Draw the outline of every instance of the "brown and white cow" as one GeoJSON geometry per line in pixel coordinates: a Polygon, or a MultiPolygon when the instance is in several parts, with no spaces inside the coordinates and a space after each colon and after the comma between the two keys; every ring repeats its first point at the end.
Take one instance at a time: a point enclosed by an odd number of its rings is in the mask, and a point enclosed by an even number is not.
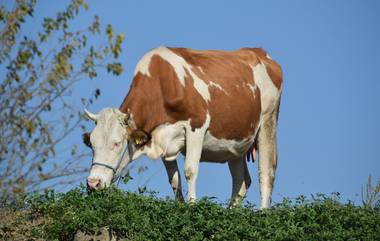
{"type": "Polygon", "coordinates": [[[146,155],[152,159],[161,158],[166,168],[170,183],[177,198],[182,199],[181,179],[176,160],[180,152],[185,156],[185,176],[188,183],[188,201],[193,202],[196,198],[196,182],[200,161],[223,163],[227,162],[230,170],[233,182],[231,204],[235,205],[244,197],[251,182],[247,166],[247,156],[255,156],[254,151],[259,150],[259,176],[262,208],[269,207],[277,162],[276,131],[282,85],[282,69],[262,48],[245,48],[234,51],[200,51],[183,48],[158,47],[144,55],[137,65],[130,90],[119,109],[106,108],[96,114],[85,111],[88,118],[96,122],[96,126],[90,135],[85,136],[94,153],[90,174],[87,180],[89,188],[96,190],[107,186],[118,177],[125,166],[142,155],[146,155]]]}

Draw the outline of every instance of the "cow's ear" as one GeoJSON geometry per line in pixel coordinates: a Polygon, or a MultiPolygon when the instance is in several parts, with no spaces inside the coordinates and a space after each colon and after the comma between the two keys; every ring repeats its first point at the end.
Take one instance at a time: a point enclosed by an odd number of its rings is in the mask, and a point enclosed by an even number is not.
{"type": "Polygon", "coordinates": [[[84,144],[89,147],[92,148],[92,146],[90,140],[90,133],[86,132],[88,133],[83,133],[82,137],[83,141],[84,144]]]}
{"type": "Polygon", "coordinates": [[[150,135],[145,132],[141,130],[136,130],[131,133],[130,137],[136,146],[141,147],[148,143],[150,139],[150,135]]]}

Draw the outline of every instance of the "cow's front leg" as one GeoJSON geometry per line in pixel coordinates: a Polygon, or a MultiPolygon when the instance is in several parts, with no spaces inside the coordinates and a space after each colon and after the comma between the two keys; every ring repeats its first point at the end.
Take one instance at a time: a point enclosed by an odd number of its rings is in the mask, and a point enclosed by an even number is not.
{"type": "Polygon", "coordinates": [[[166,169],[168,175],[169,181],[170,184],[173,190],[175,197],[176,200],[182,201],[184,200],[182,192],[181,179],[177,163],[177,160],[166,161],[165,159],[162,159],[166,169]]]}
{"type": "Polygon", "coordinates": [[[185,170],[185,176],[188,183],[188,201],[191,203],[195,202],[196,198],[196,181],[198,174],[199,164],[201,156],[203,144],[204,136],[209,124],[209,117],[203,127],[192,130],[189,128],[186,129],[186,145],[185,170]]]}

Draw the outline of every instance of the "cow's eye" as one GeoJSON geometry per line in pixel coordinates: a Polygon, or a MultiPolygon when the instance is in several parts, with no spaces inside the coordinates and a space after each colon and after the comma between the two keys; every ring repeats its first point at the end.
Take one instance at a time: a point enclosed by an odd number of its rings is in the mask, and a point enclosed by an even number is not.
{"type": "Polygon", "coordinates": [[[115,149],[116,148],[120,147],[121,143],[122,142],[115,142],[114,145],[115,149]]]}

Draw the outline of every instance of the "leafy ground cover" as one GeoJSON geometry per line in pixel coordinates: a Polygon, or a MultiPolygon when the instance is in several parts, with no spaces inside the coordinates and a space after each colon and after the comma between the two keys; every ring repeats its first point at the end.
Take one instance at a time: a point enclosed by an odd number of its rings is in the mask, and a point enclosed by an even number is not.
{"type": "Polygon", "coordinates": [[[96,233],[103,227],[107,227],[114,235],[123,240],[380,240],[380,207],[373,208],[356,206],[349,202],[345,204],[340,203],[338,195],[326,196],[321,194],[315,195],[310,200],[302,196],[293,200],[285,199],[280,203],[274,205],[271,209],[260,211],[251,204],[246,202],[241,208],[228,209],[226,205],[217,203],[210,199],[205,198],[192,205],[168,199],[163,200],[156,197],[154,193],[132,193],[113,188],[94,193],[89,193],[82,187],[63,194],[56,194],[52,191],[26,198],[14,208],[2,208],[0,216],[0,238],[7,240],[73,240],[78,231],[90,234],[96,233]]]}

